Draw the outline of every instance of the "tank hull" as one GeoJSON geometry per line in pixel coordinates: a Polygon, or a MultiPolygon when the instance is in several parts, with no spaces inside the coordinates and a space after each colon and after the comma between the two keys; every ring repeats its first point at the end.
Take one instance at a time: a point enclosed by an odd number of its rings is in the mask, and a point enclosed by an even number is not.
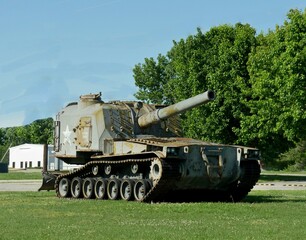
{"type": "Polygon", "coordinates": [[[148,151],[143,153],[119,154],[114,156],[94,155],[86,164],[75,171],[58,176],[55,182],[55,187],[58,197],[87,198],[109,199],[113,200],[117,199],[134,200],[144,202],[175,201],[239,201],[244,198],[257,182],[260,174],[259,162],[255,159],[244,159],[242,147],[207,143],[192,139],[181,138],[165,139],[132,139],[128,141],[129,145],[137,144],[154,148],[160,147],[161,151],[148,151]],[[105,184],[101,191],[101,182],[105,184]],[[90,182],[91,188],[87,189],[90,182]]]}

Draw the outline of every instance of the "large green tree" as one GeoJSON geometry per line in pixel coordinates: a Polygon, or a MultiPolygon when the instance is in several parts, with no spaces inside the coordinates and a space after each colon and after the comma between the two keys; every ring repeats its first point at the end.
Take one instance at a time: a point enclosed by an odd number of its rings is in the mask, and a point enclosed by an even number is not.
{"type": "Polygon", "coordinates": [[[213,28],[204,34],[199,28],[195,35],[189,36],[186,40],[182,39],[174,44],[172,48],[167,54],[167,56],[159,56],[156,63],[153,59],[145,59],[145,63],[136,65],[134,71],[135,82],[139,89],[135,97],[145,96],[142,100],[158,103],[162,102],[173,103],[188,98],[206,90],[211,89],[215,91],[217,95],[216,100],[208,105],[197,108],[190,111],[184,116],[183,126],[185,134],[192,137],[219,142],[232,143],[238,140],[233,130],[234,127],[239,128],[240,124],[240,112],[243,111],[244,105],[240,103],[241,97],[241,87],[245,87],[248,83],[249,78],[247,68],[248,55],[256,43],[255,30],[248,25],[236,24],[235,26],[225,25],[213,28]],[[142,79],[141,84],[138,79],[142,79]],[[152,92],[154,97],[150,97],[152,92]]]}
{"type": "Polygon", "coordinates": [[[169,59],[164,56],[160,54],[156,60],[152,58],[145,58],[144,63],[142,64],[138,64],[133,68],[135,83],[137,87],[138,85],[139,91],[135,95],[138,99],[152,103],[157,103],[159,104],[164,103],[169,101],[164,94],[164,87],[170,77],[171,79],[171,72],[169,72],[169,59]]]}
{"type": "Polygon", "coordinates": [[[242,112],[241,128],[237,129],[237,133],[242,142],[246,143],[253,142],[263,149],[264,149],[266,154],[273,158],[298,142],[306,139],[306,33],[306,11],[291,10],[288,15],[288,19],[283,26],[277,26],[275,31],[271,31],[267,34],[258,36],[258,43],[257,47],[253,49],[249,59],[248,68],[250,76],[250,81],[252,88],[245,89],[250,98],[245,99],[245,104],[250,110],[250,112],[242,112]]]}
{"type": "Polygon", "coordinates": [[[157,61],[152,58],[146,59],[145,63],[137,65],[134,69],[134,77],[142,80],[140,84],[136,81],[139,90],[136,96],[143,100],[159,103],[164,102],[171,103],[179,101],[209,89],[215,90],[217,96],[216,100],[208,105],[199,107],[185,114],[183,118],[183,127],[186,135],[197,138],[218,142],[242,144],[259,147],[262,151],[266,161],[274,159],[292,147],[298,146],[289,153],[299,152],[306,139],[306,17],[306,11],[290,10],[284,24],[265,34],[256,35],[255,30],[247,24],[225,25],[212,28],[204,34],[198,29],[197,33],[175,43],[166,56],[159,55],[157,61]]]}

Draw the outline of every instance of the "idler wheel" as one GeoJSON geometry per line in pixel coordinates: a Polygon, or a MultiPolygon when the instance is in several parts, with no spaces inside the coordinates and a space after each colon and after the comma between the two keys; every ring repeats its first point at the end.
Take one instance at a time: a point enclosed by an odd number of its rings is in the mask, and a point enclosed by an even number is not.
{"type": "Polygon", "coordinates": [[[121,184],[120,189],[120,195],[122,199],[127,201],[132,200],[134,196],[133,192],[134,188],[134,181],[130,179],[124,179],[121,184]]]}
{"type": "Polygon", "coordinates": [[[82,196],[82,179],[80,177],[76,177],[72,179],[71,186],[71,194],[73,198],[81,198],[82,196]]]}
{"type": "Polygon", "coordinates": [[[94,189],[96,198],[99,199],[105,199],[107,196],[107,190],[106,192],[107,186],[107,180],[102,178],[98,178],[95,183],[94,189]]]}
{"type": "Polygon", "coordinates": [[[59,183],[58,188],[58,197],[64,198],[66,197],[70,197],[71,192],[70,191],[70,187],[71,183],[70,179],[66,178],[62,178],[59,183]]]}
{"type": "Polygon", "coordinates": [[[82,191],[83,189],[83,194],[84,198],[89,199],[93,198],[95,196],[94,193],[95,180],[92,178],[86,178],[83,182],[83,186],[82,191]]]}
{"type": "Polygon", "coordinates": [[[155,186],[157,182],[158,182],[162,175],[162,164],[160,160],[155,159],[151,164],[150,169],[150,175],[153,182],[153,186],[155,186]]]}
{"type": "Polygon", "coordinates": [[[149,185],[147,181],[142,179],[137,181],[136,182],[134,186],[134,196],[136,201],[142,201],[148,192],[149,190],[149,185]]]}
{"type": "Polygon", "coordinates": [[[117,199],[119,195],[120,185],[120,181],[118,179],[114,178],[112,179],[110,179],[107,185],[107,192],[108,198],[112,200],[116,200],[117,199]]]}

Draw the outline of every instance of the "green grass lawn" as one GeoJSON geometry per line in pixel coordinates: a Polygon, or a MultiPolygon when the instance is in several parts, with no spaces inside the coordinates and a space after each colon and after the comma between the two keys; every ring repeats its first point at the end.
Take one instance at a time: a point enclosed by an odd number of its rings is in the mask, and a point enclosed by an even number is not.
{"type": "Polygon", "coordinates": [[[28,171],[25,170],[21,171],[14,171],[7,173],[0,173],[0,180],[29,180],[42,179],[42,175],[41,171],[28,171]]]}
{"type": "Polygon", "coordinates": [[[0,220],[1,232],[0,239],[117,239],[232,239],[306,239],[306,193],[302,191],[252,191],[242,203],[213,203],[209,202],[197,203],[173,203],[147,204],[135,202],[116,201],[82,200],[58,199],[53,191],[49,192],[0,192],[0,220]]]}
{"type": "Polygon", "coordinates": [[[304,172],[296,173],[292,173],[274,172],[262,172],[260,177],[259,182],[278,181],[306,181],[306,173],[304,172]]]}

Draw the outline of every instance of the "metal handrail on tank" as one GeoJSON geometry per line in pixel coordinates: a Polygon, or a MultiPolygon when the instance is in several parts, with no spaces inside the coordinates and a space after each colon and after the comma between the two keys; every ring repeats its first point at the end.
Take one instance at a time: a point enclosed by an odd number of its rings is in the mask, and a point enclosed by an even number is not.
{"type": "Polygon", "coordinates": [[[161,109],[158,109],[152,112],[147,113],[139,117],[138,121],[139,127],[144,128],[156,123],[157,123],[174,115],[182,113],[190,109],[209,102],[215,99],[215,94],[213,91],[209,90],[208,91],[187,99],[161,109]]]}

